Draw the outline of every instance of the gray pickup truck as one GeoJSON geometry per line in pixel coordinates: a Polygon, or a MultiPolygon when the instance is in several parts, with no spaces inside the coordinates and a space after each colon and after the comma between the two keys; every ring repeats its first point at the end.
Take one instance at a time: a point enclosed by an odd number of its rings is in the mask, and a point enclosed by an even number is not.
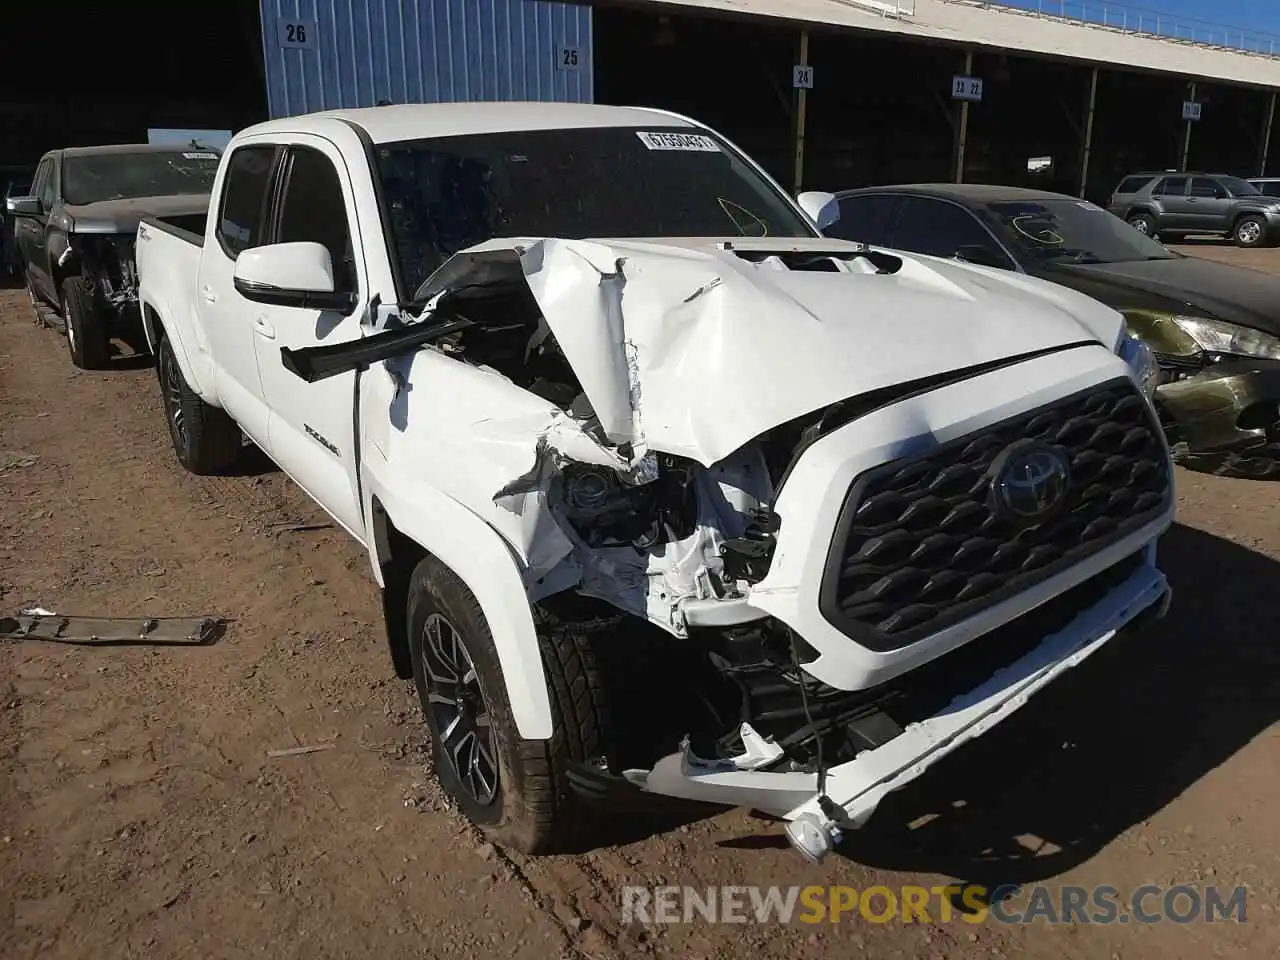
{"type": "Polygon", "coordinates": [[[203,222],[219,160],[218,151],[189,147],[134,144],[59,149],[48,153],[39,162],[29,195],[6,197],[6,215],[13,218],[17,259],[39,317],[66,334],[72,361],[77,367],[90,369],[107,365],[111,337],[137,318],[137,285],[133,243],[139,221],[147,214],[203,222]]]}
{"type": "Polygon", "coordinates": [[[1166,171],[1134,174],[1124,178],[1111,195],[1107,209],[1147,236],[1168,240],[1191,234],[1215,234],[1230,238],[1240,247],[1257,247],[1273,242],[1280,234],[1280,199],[1266,196],[1247,180],[1230,175],[1166,171]]]}

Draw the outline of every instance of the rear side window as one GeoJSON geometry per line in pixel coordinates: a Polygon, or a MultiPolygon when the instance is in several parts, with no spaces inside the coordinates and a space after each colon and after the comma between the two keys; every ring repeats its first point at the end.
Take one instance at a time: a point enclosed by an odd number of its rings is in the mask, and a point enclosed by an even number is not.
{"type": "Polygon", "coordinates": [[[233,258],[243,251],[263,243],[264,211],[276,149],[273,145],[240,146],[229,158],[218,221],[217,236],[220,244],[227,255],[233,258]]]}
{"type": "Polygon", "coordinates": [[[1153,192],[1157,195],[1166,196],[1183,196],[1186,191],[1188,177],[1166,177],[1157,185],[1153,192]]]}
{"type": "Polygon", "coordinates": [[[1190,192],[1192,196],[1206,198],[1226,198],[1229,194],[1224,187],[1210,178],[1197,177],[1192,180],[1190,192]]]}
{"type": "Polygon", "coordinates": [[[1123,179],[1114,192],[1117,194],[1131,194],[1136,193],[1143,189],[1154,178],[1149,176],[1131,176],[1123,179]]]}
{"type": "Polygon", "coordinates": [[[290,148],[287,180],[277,233],[277,242],[317,242],[325,246],[331,256],[336,292],[355,292],[353,253],[344,196],[337,172],[330,160],[321,152],[305,147],[290,148]]]}
{"type": "Polygon", "coordinates": [[[897,198],[889,195],[872,195],[868,196],[852,196],[839,199],[839,219],[824,230],[827,236],[874,245],[888,245],[897,198]]]}

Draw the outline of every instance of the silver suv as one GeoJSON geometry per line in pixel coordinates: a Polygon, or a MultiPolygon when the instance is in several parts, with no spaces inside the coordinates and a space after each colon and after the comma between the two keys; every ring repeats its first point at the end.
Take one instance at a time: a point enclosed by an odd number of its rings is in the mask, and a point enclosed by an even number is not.
{"type": "Polygon", "coordinates": [[[1247,180],[1229,175],[1166,171],[1135,174],[1125,177],[1112,194],[1107,208],[1144,234],[1167,241],[1189,234],[1216,234],[1231,238],[1240,247],[1256,247],[1271,243],[1280,233],[1280,198],[1268,197],[1247,180]]]}

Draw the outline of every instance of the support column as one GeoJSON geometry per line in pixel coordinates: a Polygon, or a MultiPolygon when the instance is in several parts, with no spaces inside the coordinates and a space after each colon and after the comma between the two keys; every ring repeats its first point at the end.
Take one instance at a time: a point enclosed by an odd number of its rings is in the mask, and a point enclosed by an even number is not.
{"type": "Polygon", "coordinates": [[[1273,124],[1277,99],[1277,92],[1272,90],[1269,97],[1268,106],[1265,116],[1265,122],[1263,134],[1259,167],[1259,176],[1265,178],[1271,137],[1271,132],[1273,124]]]}
{"type": "Polygon", "coordinates": [[[1094,119],[1095,114],[1098,79],[1098,69],[1095,65],[1091,72],[1089,91],[1084,130],[1080,180],[1079,196],[1084,197],[1087,189],[1089,168],[1091,156],[1094,119]]]}
{"type": "MultiPolygon", "coordinates": [[[[802,192],[804,180],[806,123],[807,117],[807,88],[801,87],[797,91],[795,119],[794,194],[802,192]]],[[[800,34],[798,65],[809,67],[809,47],[810,37],[808,29],[803,29],[800,34]]]]}
{"type": "MultiPolygon", "coordinates": [[[[1191,137],[1191,133],[1193,121],[1187,119],[1184,123],[1184,135],[1183,146],[1179,170],[1184,172],[1188,169],[1189,153],[1191,137]]],[[[1193,80],[1190,84],[1190,99],[1193,103],[1196,99],[1196,84],[1193,80]]]]}
{"type": "MultiPolygon", "coordinates": [[[[967,133],[970,105],[969,100],[962,100],[960,106],[960,117],[957,129],[957,143],[954,182],[959,183],[963,182],[967,141],[967,133]]],[[[965,76],[972,76],[973,68],[973,54],[971,50],[966,52],[963,72],[965,76]]]]}

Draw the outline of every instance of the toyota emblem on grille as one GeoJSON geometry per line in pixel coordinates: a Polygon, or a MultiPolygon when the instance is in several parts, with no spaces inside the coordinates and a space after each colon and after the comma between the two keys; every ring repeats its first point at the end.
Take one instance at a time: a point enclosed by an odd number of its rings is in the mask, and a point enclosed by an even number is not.
{"type": "Polygon", "coordinates": [[[994,511],[1001,519],[1020,525],[1039,523],[1047,519],[1065,503],[1071,482],[1070,460],[1060,449],[1038,441],[1019,441],[1005,449],[993,462],[991,490],[994,511]]]}

